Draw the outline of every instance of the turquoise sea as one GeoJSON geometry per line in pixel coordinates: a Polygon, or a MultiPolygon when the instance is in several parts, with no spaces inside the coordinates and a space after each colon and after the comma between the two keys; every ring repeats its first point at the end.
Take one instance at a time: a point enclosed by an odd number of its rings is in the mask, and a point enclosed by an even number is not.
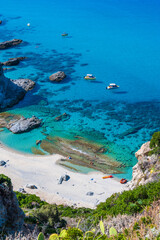
{"type": "Polygon", "coordinates": [[[31,147],[35,146],[35,140],[45,138],[43,131],[53,136],[59,136],[69,138],[75,135],[79,135],[100,143],[109,144],[109,154],[126,165],[126,177],[131,178],[132,167],[137,161],[134,154],[142,144],[150,139],[153,132],[159,130],[160,122],[160,26],[160,4],[158,0],[63,0],[30,0],[26,1],[14,0],[5,0],[0,3],[0,18],[4,22],[0,27],[0,41],[16,38],[22,39],[24,43],[17,47],[0,52],[0,61],[6,61],[9,57],[25,56],[29,59],[19,64],[14,71],[4,73],[8,77],[13,79],[22,78],[29,78],[37,82],[35,89],[27,94],[21,102],[8,111],[12,113],[21,114],[27,117],[34,115],[43,119],[44,124],[42,127],[25,134],[15,135],[6,130],[0,133],[0,141],[17,150],[31,153],[31,147]],[[53,73],[59,70],[65,71],[67,78],[59,84],[51,83],[48,78],[53,73]],[[69,113],[71,117],[68,121],[54,122],[53,118],[65,112],[69,113]],[[114,91],[107,91],[106,86],[114,81],[121,87],[114,91]],[[88,73],[93,73],[96,77],[96,81],[87,81],[82,77],[88,73]],[[61,37],[62,32],[68,32],[68,37],[61,37]],[[26,23],[30,23],[29,28],[26,23]]]}

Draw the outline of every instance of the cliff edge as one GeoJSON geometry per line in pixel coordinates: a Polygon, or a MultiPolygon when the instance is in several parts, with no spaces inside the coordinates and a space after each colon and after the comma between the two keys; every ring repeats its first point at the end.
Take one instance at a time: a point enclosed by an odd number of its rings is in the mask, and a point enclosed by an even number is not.
{"type": "Polygon", "coordinates": [[[129,183],[130,190],[140,185],[142,185],[146,184],[150,182],[158,181],[160,178],[160,158],[159,156],[154,154],[150,156],[149,154],[151,150],[150,147],[150,142],[145,142],[141,147],[135,154],[136,158],[138,159],[138,163],[133,167],[132,179],[129,183]]]}
{"type": "Polygon", "coordinates": [[[17,103],[25,96],[26,92],[30,90],[34,87],[35,83],[29,79],[24,79],[12,80],[4,76],[3,71],[3,67],[2,69],[3,64],[1,62],[0,64],[0,110],[5,108],[7,107],[11,107],[17,103]]]}
{"type": "Polygon", "coordinates": [[[22,226],[24,222],[24,214],[22,210],[19,207],[18,201],[12,187],[11,180],[7,177],[2,174],[0,174],[0,232],[7,231],[19,230],[22,226]]]}

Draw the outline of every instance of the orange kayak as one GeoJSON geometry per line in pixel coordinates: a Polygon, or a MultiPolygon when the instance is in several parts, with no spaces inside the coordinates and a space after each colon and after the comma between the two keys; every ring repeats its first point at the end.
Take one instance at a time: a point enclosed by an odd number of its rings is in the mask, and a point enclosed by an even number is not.
{"type": "Polygon", "coordinates": [[[120,180],[121,185],[122,184],[128,183],[127,182],[127,180],[123,178],[120,180]]]}
{"type": "Polygon", "coordinates": [[[114,177],[111,175],[107,176],[102,177],[103,179],[112,178],[114,177]]]}

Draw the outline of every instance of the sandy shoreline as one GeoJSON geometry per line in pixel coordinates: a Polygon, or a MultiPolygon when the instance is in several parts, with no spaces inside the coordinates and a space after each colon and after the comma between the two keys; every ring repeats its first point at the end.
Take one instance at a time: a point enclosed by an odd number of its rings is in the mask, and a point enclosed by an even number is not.
{"type": "Polygon", "coordinates": [[[0,165],[0,173],[6,175],[11,178],[14,190],[16,191],[20,188],[24,188],[27,193],[35,194],[44,200],[50,203],[73,205],[79,207],[86,207],[93,208],[99,203],[105,201],[107,197],[111,196],[113,193],[122,191],[127,189],[126,185],[122,185],[115,179],[102,179],[103,174],[99,172],[95,172],[88,174],[75,173],[60,166],[56,162],[64,157],[58,154],[46,156],[32,155],[20,153],[6,147],[0,144],[0,160],[8,161],[5,167],[0,165]],[[70,179],[68,181],[64,181],[62,184],[58,184],[59,178],[65,174],[70,175],[70,179]],[[32,184],[36,185],[38,189],[30,189],[26,188],[26,184],[32,184]],[[94,192],[93,196],[86,195],[87,192],[94,192]]]}

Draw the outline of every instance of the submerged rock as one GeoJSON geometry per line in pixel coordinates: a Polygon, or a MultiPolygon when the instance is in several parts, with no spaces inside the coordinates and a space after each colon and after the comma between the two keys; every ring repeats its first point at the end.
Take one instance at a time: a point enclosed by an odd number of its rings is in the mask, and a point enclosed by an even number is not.
{"type": "Polygon", "coordinates": [[[12,47],[13,47],[21,43],[23,41],[19,39],[13,39],[13,40],[2,42],[0,44],[0,50],[6,49],[12,47]]]}
{"type": "Polygon", "coordinates": [[[22,62],[25,58],[26,60],[26,57],[18,57],[16,58],[11,58],[7,61],[2,63],[3,65],[8,66],[14,66],[19,64],[21,60],[22,62]]]}
{"type": "Polygon", "coordinates": [[[7,72],[16,70],[16,68],[12,67],[6,67],[8,68],[3,68],[3,71],[6,72],[7,70],[7,72]]]}
{"type": "Polygon", "coordinates": [[[41,124],[41,119],[40,121],[37,117],[33,116],[32,118],[28,118],[20,117],[22,118],[16,121],[10,121],[7,127],[8,127],[8,129],[12,132],[16,134],[19,133],[27,132],[31,130],[40,126],[41,124]]]}
{"type": "Polygon", "coordinates": [[[50,81],[60,82],[61,81],[66,77],[66,74],[64,72],[60,71],[57,72],[53,74],[49,77],[50,81]]]}
{"type": "Polygon", "coordinates": [[[35,84],[36,83],[29,79],[24,79],[12,80],[4,76],[3,71],[2,65],[0,62],[0,109],[3,109],[7,107],[11,107],[19,102],[25,95],[27,91],[32,89],[33,88],[35,84]]]}
{"type": "Polygon", "coordinates": [[[41,144],[42,140],[36,140],[36,145],[37,145],[41,144]]]}
{"type": "Polygon", "coordinates": [[[61,121],[61,120],[65,121],[70,119],[70,115],[66,113],[62,113],[64,114],[58,116],[53,120],[57,121],[61,121]]]}
{"type": "Polygon", "coordinates": [[[0,24],[2,24],[2,20],[0,20],[0,24]]]}

